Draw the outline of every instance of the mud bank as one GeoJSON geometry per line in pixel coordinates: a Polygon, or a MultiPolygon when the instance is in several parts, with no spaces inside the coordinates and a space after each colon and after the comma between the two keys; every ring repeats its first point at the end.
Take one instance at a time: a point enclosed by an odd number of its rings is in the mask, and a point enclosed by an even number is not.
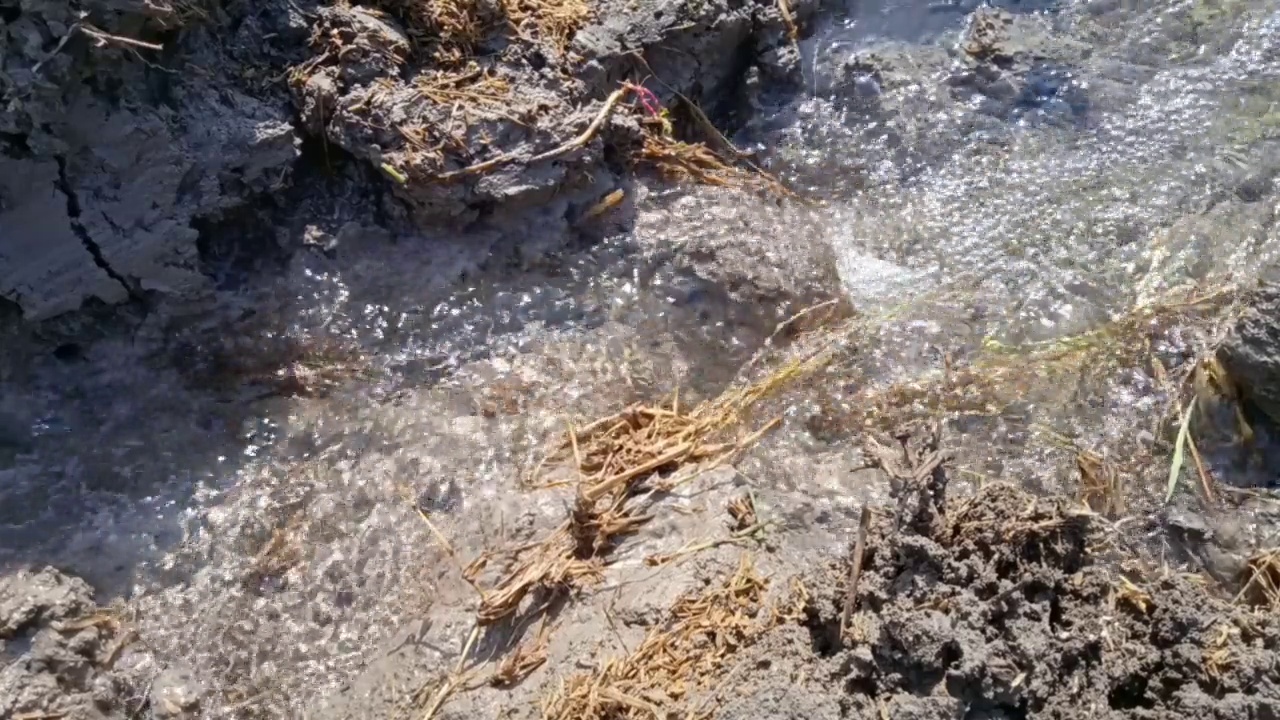
{"type": "MultiPolygon", "coordinates": [[[[114,303],[155,293],[188,297],[209,291],[208,252],[275,199],[298,183],[315,184],[315,174],[298,163],[309,152],[311,169],[332,169],[336,153],[356,157],[370,171],[353,180],[370,209],[380,205],[378,187],[397,198],[381,206],[390,227],[430,233],[486,220],[527,222],[531,208],[553,229],[566,229],[594,203],[625,182],[642,136],[635,97],[607,99],[627,81],[648,83],[652,102],[671,108],[671,122],[697,133],[701,107],[719,121],[731,122],[749,101],[741,81],[748,70],[777,84],[798,81],[798,58],[791,36],[817,9],[814,2],[792,3],[785,17],[773,2],[691,4],[542,2],[337,5],[318,3],[20,3],[8,0],[0,8],[0,95],[0,296],[17,303],[29,321],[77,310],[86,299],[114,303]]],[[[292,250],[304,243],[295,233],[257,230],[267,243],[292,250]]]]}
{"type": "MultiPolygon", "coordinates": [[[[1127,540],[1110,521],[1065,499],[1036,497],[1001,479],[966,497],[948,497],[948,470],[934,446],[913,442],[904,462],[895,447],[886,465],[901,487],[897,504],[870,509],[862,540],[850,539],[847,557],[762,548],[709,548],[703,557],[575,597],[564,612],[516,645],[496,646],[459,665],[464,676],[431,662],[434,622],[450,622],[448,612],[410,626],[385,640],[384,654],[336,696],[312,708],[321,718],[418,717],[426,709],[441,718],[643,718],[655,707],[672,718],[693,711],[729,720],[749,718],[1076,718],[1083,711],[1104,718],[1172,719],[1194,714],[1209,718],[1267,720],[1280,714],[1280,688],[1273,670],[1280,661],[1280,624],[1274,619],[1276,597],[1260,590],[1280,574],[1280,564],[1262,569],[1268,579],[1244,569],[1221,585],[1198,575],[1178,572],[1127,540]],[[433,701],[452,682],[446,704],[433,701]],[[439,681],[416,685],[423,672],[439,681]]],[[[7,664],[0,676],[0,709],[9,717],[260,717],[255,712],[220,705],[198,675],[179,663],[146,675],[114,667],[137,641],[127,613],[95,605],[88,585],[49,569],[7,576],[0,586],[0,643],[7,664]]]]}
{"type": "Polygon", "coordinates": [[[1217,718],[1270,718],[1280,711],[1280,690],[1271,671],[1280,656],[1280,629],[1270,607],[1255,608],[1232,600],[1232,593],[1251,579],[1244,574],[1231,578],[1228,587],[1207,586],[1202,577],[1174,572],[1153,557],[1123,546],[1122,536],[1106,520],[1065,500],[1032,497],[1015,484],[997,481],[964,498],[947,497],[948,473],[928,447],[912,447],[909,463],[897,458],[904,493],[899,505],[873,513],[856,587],[852,591],[853,612],[846,615],[853,557],[804,578],[813,593],[802,627],[787,626],[771,632],[745,655],[735,694],[723,694],[723,717],[1070,718],[1086,713],[1096,717],[1173,718],[1194,714],[1217,718]]]}
{"type": "Polygon", "coordinates": [[[286,106],[241,80],[244,68],[222,58],[234,37],[215,39],[220,13],[197,5],[29,3],[5,3],[0,88],[6,104],[0,115],[0,199],[0,294],[19,305],[28,319],[46,318],[79,308],[87,298],[114,304],[152,291],[191,294],[206,284],[198,259],[196,222],[236,208],[258,195],[280,187],[297,157],[299,139],[286,106]]]}

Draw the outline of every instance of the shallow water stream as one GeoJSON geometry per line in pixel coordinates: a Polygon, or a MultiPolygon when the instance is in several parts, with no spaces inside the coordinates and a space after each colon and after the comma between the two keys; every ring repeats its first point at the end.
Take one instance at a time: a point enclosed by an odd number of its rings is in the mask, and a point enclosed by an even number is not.
{"type": "MultiPolygon", "coordinates": [[[[342,339],[363,348],[362,374],[315,398],[247,398],[192,385],[181,352],[163,342],[171,318],[123,318],[85,354],[9,367],[35,426],[30,445],[0,455],[0,566],[49,561],[86,578],[107,597],[128,598],[149,651],[126,659],[142,667],[181,659],[221,694],[211,714],[304,715],[353,678],[406,626],[430,612],[439,638],[465,634],[468,596],[413,507],[424,506],[463,555],[528,534],[564,513],[561,497],[517,491],[547,438],[571,418],[591,418],[681,389],[689,403],[719,393],[764,344],[778,323],[806,305],[840,293],[863,316],[885,318],[849,362],[861,374],[783,397],[774,408],[788,418],[725,482],[754,487],[787,523],[786,548],[838,549],[864,501],[885,496],[887,486],[858,480],[856,449],[824,437],[808,420],[825,405],[856,404],[867,386],[938,374],[948,356],[971,359],[995,341],[1014,346],[1076,336],[1193,283],[1245,285],[1270,271],[1279,250],[1275,177],[1280,168],[1280,6],[1264,0],[1157,2],[1097,0],[973,12],[966,2],[873,4],[829,23],[800,47],[810,93],[764,106],[736,138],[778,176],[819,204],[746,203],[735,192],[636,186],[619,225],[597,244],[546,242],[520,250],[488,238],[444,242],[376,237],[330,253],[303,253],[268,289],[245,290],[246,303],[278,303],[289,332],[342,339]],[[964,49],[976,38],[995,48],[981,61],[964,49]]],[[[1065,456],[1028,441],[1035,421],[1098,443],[1155,443],[1139,434],[1166,400],[1144,375],[1127,371],[1109,378],[1098,393],[1052,404],[1028,389],[1024,406],[967,423],[966,462],[975,476],[1008,471],[1055,490],[1065,456]]],[[[620,566],[635,567],[644,553],[688,541],[706,521],[693,513],[655,522],[620,566]]],[[[1174,326],[1164,333],[1166,356],[1190,357],[1205,338],[1174,326]]]]}

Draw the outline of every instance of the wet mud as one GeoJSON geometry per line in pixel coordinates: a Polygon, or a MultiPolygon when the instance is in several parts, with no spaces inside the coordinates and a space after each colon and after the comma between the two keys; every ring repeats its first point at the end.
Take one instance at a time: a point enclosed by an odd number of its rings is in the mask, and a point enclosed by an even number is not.
{"type": "Polygon", "coordinates": [[[948,471],[919,456],[897,506],[874,510],[848,615],[852,556],[803,577],[812,594],[802,626],[781,626],[745,653],[731,692],[721,694],[722,718],[1067,718],[1076,717],[1175,718],[1192,714],[1218,718],[1270,718],[1280,711],[1280,689],[1272,670],[1280,657],[1280,631],[1271,609],[1233,602],[1232,591],[1248,580],[1241,574],[1224,587],[1196,575],[1176,572],[1129,546],[1108,521],[1068,501],[1030,495],[1013,482],[1001,478],[968,496],[947,496],[948,471]]]}

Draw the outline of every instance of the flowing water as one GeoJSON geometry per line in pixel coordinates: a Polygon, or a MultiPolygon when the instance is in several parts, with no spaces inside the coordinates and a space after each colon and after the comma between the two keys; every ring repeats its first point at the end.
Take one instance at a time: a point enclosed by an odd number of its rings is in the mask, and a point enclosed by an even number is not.
{"type": "MultiPolygon", "coordinates": [[[[967,4],[912,2],[865,6],[828,24],[800,47],[808,93],[763,108],[737,139],[789,183],[821,204],[746,203],[730,192],[635,187],[623,222],[600,243],[512,247],[500,239],[433,240],[373,238],[332,254],[306,253],[245,303],[275,303],[291,334],[341,338],[365,348],[365,375],[317,398],[246,398],[192,385],[192,358],[160,339],[188,318],[124,318],[82,357],[69,347],[57,361],[17,362],[7,370],[35,427],[28,445],[0,456],[0,563],[53,562],[87,578],[108,597],[128,597],[149,650],[129,659],[143,668],[180,659],[220,692],[225,707],[308,708],[353,677],[404,624],[431,611],[440,638],[465,633],[467,593],[413,507],[425,506],[464,556],[529,533],[563,516],[563,498],[518,490],[545,439],[571,418],[590,418],[682,388],[688,403],[724,389],[782,320],[806,304],[838,290],[862,316],[885,319],[857,348],[858,379],[830,377],[778,403],[789,422],[740,464],[740,476],[789,522],[786,544],[839,549],[860,504],[888,490],[856,473],[857,452],[807,423],[820,406],[858,403],[865,386],[939,373],[945,354],[970,358],[993,341],[1015,346],[1077,335],[1192,283],[1247,283],[1274,266],[1280,135],[1280,6],[1263,0],[1008,4],[998,59],[980,64],[962,51],[976,16],[967,4]]],[[[1023,406],[971,424],[974,473],[1012,472],[1051,486],[1062,457],[1027,446],[1031,418],[1091,438],[1132,442],[1165,400],[1143,373],[1123,372],[1087,401],[1047,405],[1030,391],[1023,406]]],[[[701,521],[683,515],[641,535],[623,567],[655,548],[678,546],[701,521]]],[[[1166,354],[1187,357],[1204,339],[1172,329],[1166,354]]]]}

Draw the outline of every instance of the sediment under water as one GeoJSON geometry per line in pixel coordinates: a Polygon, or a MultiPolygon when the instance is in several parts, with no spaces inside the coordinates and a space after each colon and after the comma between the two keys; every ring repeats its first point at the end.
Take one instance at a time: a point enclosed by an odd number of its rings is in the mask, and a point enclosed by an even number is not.
{"type": "MultiPolygon", "coordinates": [[[[694,239],[714,247],[753,244],[734,273],[766,273],[781,257],[832,249],[842,290],[861,313],[885,313],[858,383],[827,392],[851,403],[865,385],[937,372],[942,350],[976,354],[988,339],[1008,344],[1049,341],[1085,332],[1187,283],[1246,283],[1274,265],[1280,59],[1280,9],[1260,0],[1207,7],[1200,3],[1056,3],[1015,13],[1007,60],[994,70],[965,56],[967,10],[913,2],[863,8],[856,16],[832,21],[801,47],[809,93],[762,110],[737,139],[783,180],[824,202],[809,206],[746,203],[729,191],[641,188],[634,226],[531,271],[478,273],[423,305],[421,288],[440,252],[370,247],[362,260],[341,265],[318,255],[297,258],[280,294],[308,310],[294,322],[375,348],[370,376],[315,399],[270,398],[244,406],[189,388],[179,368],[141,365],[137,341],[107,338],[87,361],[53,363],[30,372],[31,396],[40,407],[32,444],[0,465],[0,563],[53,562],[89,579],[108,596],[132,597],[154,662],[181,659],[216,688],[271,688],[271,705],[297,712],[350,679],[388,632],[429,604],[448,606],[465,598],[421,559],[426,536],[409,500],[430,504],[458,548],[480,548],[514,527],[535,526],[564,512],[556,500],[517,495],[514,484],[566,416],[588,417],[684,387],[694,400],[722,389],[786,314],[778,307],[743,299],[670,259],[694,239]],[[298,527],[305,549],[305,568],[285,578],[254,563],[281,527],[298,527]]],[[[745,473],[771,487],[780,510],[818,529],[794,542],[838,542],[858,504],[886,491],[844,479],[855,452],[817,439],[804,422],[790,422],[742,464],[745,473]]],[[[1121,375],[1096,403],[1022,408],[1021,415],[1103,440],[1132,436],[1163,400],[1158,389],[1121,375]]],[[[1052,454],[1024,448],[1032,419],[996,417],[973,427],[990,435],[988,461],[1051,485],[1059,473],[1052,454]],[[1001,442],[1020,447],[1016,457],[1000,457],[1001,442]]],[[[797,421],[811,410],[812,397],[798,397],[782,410],[797,421]]],[[[471,250],[458,249],[457,264],[481,266],[471,250]]],[[[1172,328],[1169,343],[1196,342],[1172,328]]]]}

